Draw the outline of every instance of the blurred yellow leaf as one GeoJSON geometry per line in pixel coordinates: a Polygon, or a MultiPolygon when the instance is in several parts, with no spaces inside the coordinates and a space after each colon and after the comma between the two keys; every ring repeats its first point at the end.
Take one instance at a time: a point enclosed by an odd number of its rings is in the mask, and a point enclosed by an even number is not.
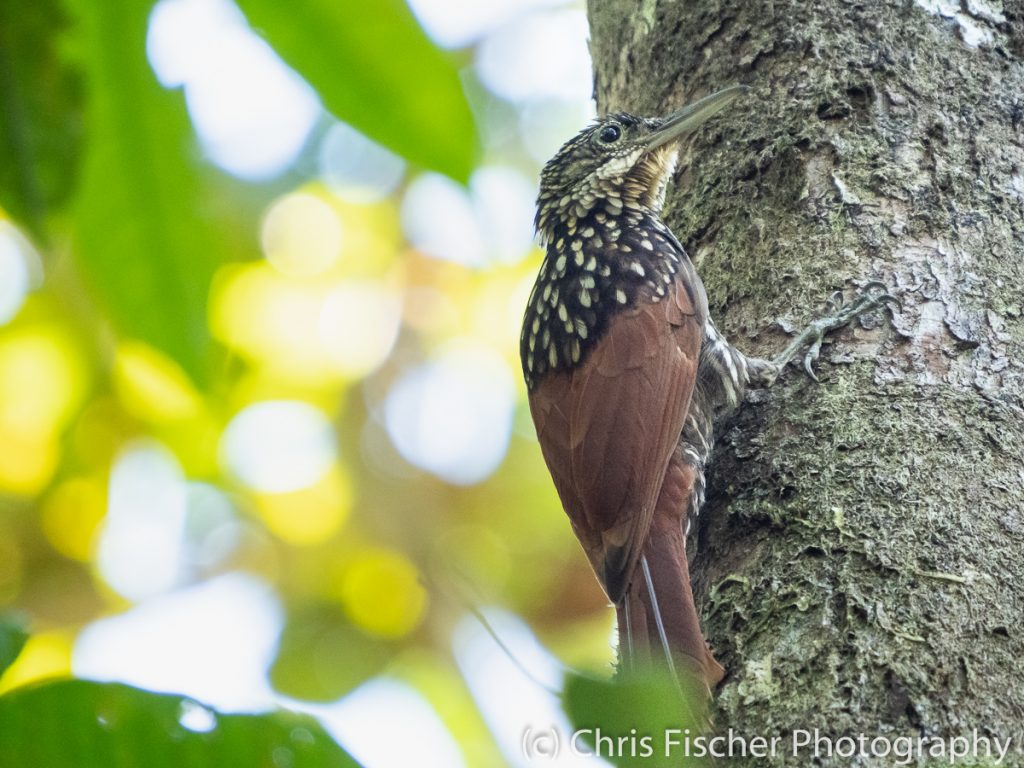
{"type": "Polygon", "coordinates": [[[331,267],[339,258],[343,235],[341,221],[332,207],[318,196],[304,192],[296,192],[278,199],[267,212],[263,220],[261,237],[263,249],[268,261],[283,274],[294,277],[306,277],[321,274],[331,267]]]}
{"type": "Polygon", "coordinates": [[[55,439],[49,435],[37,436],[25,436],[0,429],[0,490],[5,490],[15,494],[26,496],[34,495],[43,489],[51,481],[59,459],[59,448],[55,439]]]}
{"type": "Polygon", "coordinates": [[[157,423],[188,418],[196,415],[202,404],[201,398],[184,372],[174,361],[150,346],[135,341],[126,341],[118,345],[114,369],[114,383],[122,403],[129,412],[143,420],[157,423]]]}
{"type": "Polygon", "coordinates": [[[310,380],[333,379],[333,373],[323,359],[318,334],[321,308],[326,290],[325,285],[305,283],[287,279],[264,261],[242,265],[231,265],[220,269],[214,281],[211,302],[211,326],[214,336],[252,362],[266,366],[285,378],[310,380]]]}
{"type": "Polygon", "coordinates": [[[336,271],[343,276],[352,277],[378,278],[383,276],[395,265],[403,239],[398,215],[393,202],[388,200],[367,204],[358,204],[342,201],[324,191],[325,199],[329,201],[342,221],[343,235],[340,260],[336,271]]]}
{"type": "Polygon", "coordinates": [[[65,481],[52,491],[43,503],[41,523],[43,531],[51,545],[59,552],[67,557],[85,562],[92,556],[94,538],[106,510],[106,494],[104,484],[95,478],[78,477],[65,481]]]}
{"type": "Polygon", "coordinates": [[[336,585],[337,595],[352,622],[365,631],[384,637],[396,638],[407,634],[417,627],[424,614],[427,603],[427,593],[420,582],[418,570],[406,557],[392,550],[374,548],[358,552],[342,571],[339,583],[336,585]]]}
{"type": "Polygon", "coordinates": [[[265,263],[223,268],[214,284],[211,324],[214,335],[246,358],[287,380],[314,383],[337,383],[362,377],[385,360],[399,334],[400,302],[394,291],[381,281],[356,280],[333,283],[324,281],[314,283],[288,278],[265,263]]]}
{"type": "Polygon", "coordinates": [[[10,331],[0,338],[0,430],[27,438],[39,439],[60,429],[79,406],[86,390],[85,369],[79,353],[73,343],[59,327],[41,325],[10,331]]]}
{"type": "Polygon", "coordinates": [[[0,695],[15,688],[41,680],[66,676],[71,674],[71,654],[73,642],[72,636],[61,632],[47,632],[31,635],[17,659],[0,678],[0,695]]]}
{"type": "Polygon", "coordinates": [[[257,507],[261,518],[268,528],[282,540],[294,545],[305,546],[322,543],[335,534],[342,526],[350,515],[352,502],[351,480],[341,468],[333,467],[315,484],[297,491],[285,493],[256,493],[257,507]]]}

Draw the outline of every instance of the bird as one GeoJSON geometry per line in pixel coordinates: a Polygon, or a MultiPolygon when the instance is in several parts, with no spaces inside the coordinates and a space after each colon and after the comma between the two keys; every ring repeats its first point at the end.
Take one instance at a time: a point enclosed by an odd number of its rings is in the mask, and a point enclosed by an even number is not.
{"type": "Polygon", "coordinates": [[[692,591],[686,549],[690,526],[704,502],[705,472],[714,441],[714,421],[740,404],[748,388],[771,386],[787,363],[810,341],[804,364],[810,374],[824,334],[894,297],[876,292],[849,306],[834,297],[835,314],[813,323],[773,360],[748,357],[731,345],[710,317],[706,289],[681,243],[661,218],[667,189],[675,173],[680,141],[750,88],[735,84],[662,117],[640,117],[623,111],[600,117],[564,144],[541,171],[535,224],[544,257],[526,307],[520,339],[520,355],[529,406],[543,457],[573,530],[618,617],[620,671],[663,660],[674,674],[701,682],[707,696],[726,674],[704,640],[692,591]]]}

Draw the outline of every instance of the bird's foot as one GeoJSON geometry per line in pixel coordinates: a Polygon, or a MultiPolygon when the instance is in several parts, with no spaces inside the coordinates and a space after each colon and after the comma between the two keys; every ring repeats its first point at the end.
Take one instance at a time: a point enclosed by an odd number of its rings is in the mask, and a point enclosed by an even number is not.
{"type": "Polygon", "coordinates": [[[898,299],[890,293],[884,283],[873,280],[864,286],[858,298],[847,304],[841,292],[837,291],[830,296],[827,302],[831,310],[829,314],[810,323],[778,356],[771,360],[758,360],[752,371],[756,383],[763,387],[771,386],[786,366],[806,347],[802,361],[804,370],[811,379],[818,381],[812,365],[819,358],[821,346],[826,335],[879,308],[900,306],[898,299]]]}

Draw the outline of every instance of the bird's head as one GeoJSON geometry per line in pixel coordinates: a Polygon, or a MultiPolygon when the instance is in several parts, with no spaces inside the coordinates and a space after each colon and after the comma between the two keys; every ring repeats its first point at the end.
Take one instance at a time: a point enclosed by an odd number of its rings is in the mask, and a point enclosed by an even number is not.
{"type": "Polygon", "coordinates": [[[612,214],[617,209],[630,208],[659,213],[663,204],[667,184],[675,168],[679,139],[690,133],[743,92],[749,90],[748,86],[734,85],[690,104],[666,117],[644,118],[625,113],[612,114],[599,119],[565,143],[542,170],[536,224],[542,239],[548,240],[559,222],[581,219],[598,204],[610,207],[612,214]]]}

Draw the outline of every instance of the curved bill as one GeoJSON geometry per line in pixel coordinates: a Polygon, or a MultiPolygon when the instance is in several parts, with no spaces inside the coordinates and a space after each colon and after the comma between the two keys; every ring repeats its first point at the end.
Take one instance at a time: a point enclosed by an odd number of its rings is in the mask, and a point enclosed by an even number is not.
{"type": "Polygon", "coordinates": [[[687,105],[665,118],[661,126],[649,135],[645,143],[648,150],[656,148],[694,130],[720,111],[738,96],[750,90],[749,86],[736,84],[723,89],[687,105]]]}

